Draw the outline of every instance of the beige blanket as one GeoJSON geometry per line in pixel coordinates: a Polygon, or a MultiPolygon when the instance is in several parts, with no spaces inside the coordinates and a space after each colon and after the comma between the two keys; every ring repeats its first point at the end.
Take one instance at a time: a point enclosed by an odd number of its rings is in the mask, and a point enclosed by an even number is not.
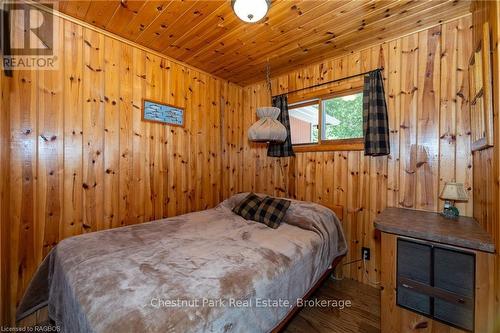
{"type": "Polygon", "coordinates": [[[234,196],[213,209],[147,223],[81,235],[61,241],[45,259],[35,276],[18,309],[19,319],[48,303],[49,315],[64,332],[268,332],[283,319],[297,300],[311,288],[336,257],[346,252],[346,245],[339,221],[332,211],[322,206],[293,200],[285,218],[286,222],[275,230],[254,221],[247,221],[231,212],[231,208],[247,194],[242,193],[234,196]]]}

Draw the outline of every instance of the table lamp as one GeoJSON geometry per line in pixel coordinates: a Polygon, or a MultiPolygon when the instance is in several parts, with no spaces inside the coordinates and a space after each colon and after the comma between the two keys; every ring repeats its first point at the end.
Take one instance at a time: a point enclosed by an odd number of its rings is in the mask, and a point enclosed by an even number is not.
{"type": "Polygon", "coordinates": [[[463,184],[461,183],[450,182],[446,182],[440,196],[441,199],[445,200],[443,211],[441,214],[445,217],[451,219],[457,219],[459,215],[459,211],[454,205],[456,201],[461,201],[463,202],[468,200],[468,196],[463,184]]]}

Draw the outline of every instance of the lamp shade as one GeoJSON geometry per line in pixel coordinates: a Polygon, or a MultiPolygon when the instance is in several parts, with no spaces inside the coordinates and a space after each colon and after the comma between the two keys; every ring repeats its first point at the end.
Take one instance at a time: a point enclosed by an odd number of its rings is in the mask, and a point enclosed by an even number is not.
{"type": "Polygon", "coordinates": [[[250,23],[255,23],[261,20],[267,13],[269,9],[270,5],[270,0],[233,0],[231,2],[233,10],[238,18],[245,22],[250,23]]]}
{"type": "Polygon", "coordinates": [[[250,141],[267,142],[283,142],[287,137],[287,132],[285,126],[280,122],[277,119],[281,111],[279,108],[273,107],[261,107],[257,109],[257,117],[260,119],[250,127],[248,131],[248,138],[250,141]]]}
{"type": "Polygon", "coordinates": [[[440,198],[444,200],[457,201],[466,201],[468,200],[468,196],[463,184],[461,183],[447,182],[444,187],[441,193],[440,198]]]}

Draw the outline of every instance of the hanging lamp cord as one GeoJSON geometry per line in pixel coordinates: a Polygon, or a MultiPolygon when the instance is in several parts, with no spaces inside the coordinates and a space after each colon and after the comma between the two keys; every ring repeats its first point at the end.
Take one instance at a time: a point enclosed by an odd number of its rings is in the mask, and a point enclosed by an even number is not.
{"type": "Polygon", "coordinates": [[[270,65],[269,61],[267,61],[266,68],[266,80],[267,86],[270,96],[272,96],[272,91],[271,78],[270,65]]]}

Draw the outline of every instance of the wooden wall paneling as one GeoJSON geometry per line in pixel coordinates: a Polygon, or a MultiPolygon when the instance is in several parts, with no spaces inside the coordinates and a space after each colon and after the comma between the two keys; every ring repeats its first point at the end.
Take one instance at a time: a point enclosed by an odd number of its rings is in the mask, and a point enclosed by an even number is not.
{"type": "MultiPolygon", "coordinates": [[[[150,152],[150,167],[151,171],[150,174],[151,192],[153,205],[152,210],[151,219],[155,220],[164,216],[163,207],[163,203],[164,199],[163,194],[163,190],[165,178],[163,175],[163,165],[162,152],[165,147],[163,143],[164,139],[164,133],[163,129],[165,125],[158,123],[152,123],[152,132],[150,137],[152,145],[150,152]]],[[[165,76],[162,69],[164,60],[154,55],[149,56],[154,59],[154,68],[150,75],[148,69],[148,74],[151,78],[150,87],[155,100],[162,100],[161,96],[164,89],[164,80],[165,76]]]]}
{"type": "MultiPolygon", "coordinates": [[[[171,199],[170,195],[172,191],[170,189],[171,174],[174,171],[169,168],[170,164],[171,156],[170,157],[172,142],[171,126],[161,126],[162,138],[161,171],[163,179],[162,188],[162,207],[163,217],[169,216],[170,212],[169,207],[171,199]]],[[[162,89],[160,92],[159,96],[161,100],[172,105],[174,94],[172,90],[172,74],[173,72],[172,63],[166,59],[162,59],[160,67],[162,79],[162,89]]]]}
{"type": "MultiPolygon", "coordinates": [[[[39,237],[43,237],[42,252],[37,254],[36,259],[38,263],[58,243],[60,228],[62,228],[63,202],[64,134],[63,87],[63,70],[54,71],[46,70],[40,70],[37,77],[38,115],[38,141],[37,154],[38,165],[37,176],[37,205],[38,225],[40,229],[35,233],[39,237]]],[[[63,33],[56,35],[55,45],[63,45],[63,33]]],[[[54,50],[57,59],[63,59],[63,50],[59,47],[54,50]]]]}
{"type": "Polygon", "coordinates": [[[314,201],[315,197],[315,180],[314,182],[316,171],[316,163],[315,158],[317,154],[305,152],[304,154],[305,162],[305,168],[304,173],[305,177],[303,187],[304,185],[305,197],[305,201],[314,201]]]}
{"type": "MultiPolygon", "coordinates": [[[[249,157],[250,153],[250,147],[248,143],[248,139],[242,141],[242,170],[233,176],[237,178],[241,178],[242,186],[242,191],[250,190],[250,185],[248,180],[251,176],[250,172],[255,169],[251,166],[249,157]],[[242,177],[241,174],[242,173],[248,176],[246,177],[242,177]]],[[[252,107],[250,99],[251,91],[254,86],[249,86],[244,88],[243,89],[243,95],[242,118],[244,119],[243,123],[248,127],[253,124],[251,119],[252,107]]],[[[246,137],[247,131],[245,128],[244,133],[246,137]]]]}
{"type": "Polygon", "coordinates": [[[83,58],[84,56],[83,81],[82,85],[84,98],[83,115],[83,187],[84,191],[83,200],[84,212],[83,219],[83,226],[86,231],[92,231],[101,230],[103,226],[104,180],[103,147],[104,107],[104,74],[103,70],[105,49],[104,51],[104,36],[91,30],[85,29],[83,37],[84,41],[83,58]]]}
{"type": "Polygon", "coordinates": [[[400,170],[400,182],[399,203],[402,207],[409,208],[415,208],[416,164],[417,153],[416,138],[417,104],[417,94],[418,56],[418,39],[416,35],[411,35],[402,38],[402,68],[404,69],[401,74],[402,93],[401,98],[400,153],[400,161],[401,165],[400,170]]]}
{"type": "Polygon", "coordinates": [[[469,108],[470,106],[470,99],[467,92],[469,91],[469,82],[467,72],[469,56],[472,52],[473,48],[472,41],[470,37],[472,24],[470,17],[458,20],[457,31],[457,45],[459,52],[457,52],[457,62],[455,70],[457,76],[455,89],[456,107],[457,116],[456,121],[456,173],[455,177],[457,182],[463,183],[469,195],[469,199],[467,203],[457,203],[457,206],[462,214],[468,216],[473,216],[473,185],[471,143],[471,136],[470,129],[471,125],[469,108]]]}
{"type": "MultiPolygon", "coordinates": [[[[244,163],[245,159],[245,150],[243,142],[247,142],[247,135],[246,131],[247,125],[245,116],[247,112],[245,112],[244,107],[244,98],[245,94],[244,89],[236,89],[238,96],[238,105],[235,111],[234,119],[237,119],[238,126],[235,135],[237,144],[236,148],[238,152],[237,164],[240,168],[230,175],[237,175],[241,169],[244,173],[246,164],[244,163]]],[[[244,181],[241,177],[237,177],[236,183],[238,184],[237,188],[240,192],[244,187],[244,181]]]]}
{"type": "MultiPolygon", "coordinates": [[[[360,188],[360,183],[362,175],[360,168],[360,158],[363,153],[356,151],[349,151],[348,154],[347,195],[346,208],[345,210],[347,214],[345,230],[349,248],[345,261],[348,263],[358,259],[358,254],[361,253],[361,242],[358,236],[363,225],[360,215],[362,214],[361,199],[358,191],[349,191],[349,189],[360,188]]],[[[349,264],[344,271],[344,277],[358,280],[358,266],[354,264],[349,264]]]]}
{"type": "Polygon", "coordinates": [[[479,168],[475,179],[479,181],[478,198],[479,198],[478,215],[478,220],[489,233],[494,233],[494,224],[490,222],[495,218],[495,211],[494,207],[495,201],[495,193],[493,192],[494,176],[493,174],[495,166],[494,151],[486,150],[479,154],[477,159],[478,163],[474,166],[479,168]]]}
{"type": "Polygon", "coordinates": [[[105,46],[104,65],[103,67],[105,92],[104,97],[104,184],[104,224],[103,228],[107,229],[119,226],[119,217],[120,193],[119,189],[120,137],[120,105],[119,101],[120,93],[120,62],[121,52],[120,43],[113,39],[106,37],[104,41],[105,46]]]}
{"type": "MultiPolygon", "coordinates": [[[[189,166],[189,157],[190,159],[189,151],[184,149],[185,146],[189,146],[189,140],[188,131],[190,131],[192,125],[190,120],[191,116],[186,114],[186,126],[183,128],[178,128],[178,134],[176,150],[177,154],[176,167],[180,172],[179,182],[176,187],[177,191],[177,207],[176,214],[184,214],[187,210],[187,200],[188,188],[189,166]]],[[[183,101],[182,102],[183,107],[187,107],[190,106],[189,102],[192,97],[193,88],[191,86],[191,69],[181,69],[182,83],[181,89],[183,101]]],[[[191,108],[189,111],[194,112],[191,108]]]]}
{"type": "Polygon", "coordinates": [[[220,101],[221,107],[220,121],[222,142],[221,143],[221,157],[223,169],[222,170],[221,180],[222,184],[221,194],[221,199],[228,198],[234,189],[234,187],[231,180],[236,178],[230,175],[232,168],[231,155],[237,156],[232,148],[233,136],[234,132],[231,132],[230,124],[235,123],[232,118],[231,105],[229,99],[229,84],[223,83],[221,91],[220,101]]]}
{"type": "Polygon", "coordinates": [[[209,122],[207,122],[207,127],[203,137],[210,137],[210,144],[206,152],[206,157],[210,166],[210,171],[207,177],[209,177],[211,195],[209,200],[202,203],[201,209],[208,207],[212,205],[216,205],[219,201],[221,163],[220,154],[220,128],[221,124],[219,123],[220,115],[220,101],[208,96],[220,96],[220,84],[219,80],[207,77],[205,77],[207,88],[202,96],[202,104],[207,110],[209,122]],[[215,135],[208,135],[212,130],[215,135]]]}
{"type": "MultiPolygon", "coordinates": [[[[206,92],[211,90],[211,83],[203,76],[198,77],[193,72],[193,77],[190,79],[192,83],[189,90],[193,92],[190,102],[192,113],[191,111],[190,121],[193,133],[190,135],[195,135],[197,139],[193,142],[194,146],[189,145],[194,148],[190,150],[190,175],[187,180],[191,182],[194,178],[195,183],[194,190],[190,195],[195,196],[195,204],[196,210],[200,210],[203,205],[207,202],[211,202],[214,194],[211,188],[212,181],[213,163],[210,154],[215,135],[213,136],[208,136],[208,128],[211,124],[210,119],[213,115],[209,104],[203,105],[206,101],[206,92]],[[199,190],[204,186],[210,189],[209,193],[202,194],[199,190]],[[202,127],[196,128],[198,122],[202,127]],[[203,87],[200,95],[200,86],[203,87]]],[[[192,185],[187,187],[193,189],[192,185]]]]}
{"type": "Polygon", "coordinates": [[[9,219],[10,199],[9,195],[10,179],[8,176],[8,172],[10,165],[10,154],[9,150],[10,132],[10,86],[12,79],[5,76],[2,66],[0,65],[0,164],[0,324],[5,326],[10,316],[10,299],[11,299],[9,270],[11,245],[10,240],[9,219]]]}
{"type": "Polygon", "coordinates": [[[389,42],[388,49],[388,66],[385,72],[387,76],[386,86],[386,98],[389,117],[390,143],[390,148],[391,152],[388,157],[387,202],[388,206],[395,207],[399,206],[399,193],[400,155],[400,121],[401,95],[401,73],[403,69],[401,66],[401,39],[389,42]]]}
{"type": "Polygon", "coordinates": [[[133,50],[128,45],[120,44],[119,47],[120,56],[119,69],[119,97],[118,99],[119,107],[119,171],[118,175],[119,181],[119,225],[122,226],[131,224],[135,221],[135,217],[133,213],[134,184],[133,173],[133,142],[134,138],[133,125],[133,116],[136,109],[133,103],[133,85],[135,73],[133,71],[133,50]]]}
{"type": "MultiPolygon", "coordinates": [[[[369,246],[371,234],[370,231],[372,229],[370,217],[370,197],[372,194],[370,185],[370,167],[371,157],[365,156],[362,151],[360,154],[360,165],[361,177],[359,190],[357,190],[362,212],[359,216],[358,222],[361,226],[358,237],[361,242],[362,247],[369,246]]],[[[363,262],[357,262],[358,272],[357,280],[362,282],[368,284],[367,277],[369,273],[365,267],[363,262]]],[[[361,259],[361,252],[353,254],[357,257],[355,258],[361,259]]]]}
{"type": "MultiPolygon", "coordinates": [[[[210,82],[210,90],[205,90],[204,101],[204,107],[210,111],[210,121],[208,124],[208,129],[205,135],[212,138],[211,143],[211,149],[209,152],[209,156],[211,163],[211,181],[212,201],[201,207],[203,209],[217,205],[220,201],[220,194],[222,190],[222,162],[221,155],[222,153],[220,148],[222,143],[221,130],[222,125],[219,121],[221,112],[220,97],[222,89],[222,85],[221,80],[206,75],[207,82],[210,82]]],[[[203,193],[202,189],[199,189],[200,193],[203,193]]],[[[200,140],[204,140],[201,137],[200,140]]]]}
{"type": "Polygon", "coordinates": [[[303,182],[304,176],[304,154],[296,154],[295,160],[295,164],[296,168],[295,175],[296,179],[295,180],[295,199],[300,200],[304,200],[304,195],[303,191],[301,191],[302,188],[301,183],[303,182]]]}
{"type": "MultiPolygon", "coordinates": [[[[153,220],[154,210],[154,175],[155,171],[154,160],[155,147],[154,136],[154,128],[156,124],[153,122],[141,120],[141,125],[143,132],[142,147],[140,148],[143,156],[143,164],[144,162],[142,184],[144,193],[143,198],[144,220],[145,222],[153,220]]],[[[144,64],[143,73],[143,92],[145,97],[151,99],[154,94],[155,86],[157,78],[153,74],[155,70],[156,62],[155,57],[149,55],[148,53],[144,52],[141,59],[144,64]]],[[[143,107],[143,101],[141,100],[140,109],[141,117],[142,119],[143,107]]]]}
{"type": "MultiPolygon", "coordinates": [[[[458,98],[456,88],[457,84],[458,48],[458,29],[459,21],[453,21],[442,26],[441,38],[442,42],[441,49],[441,76],[440,88],[441,98],[439,114],[440,114],[440,121],[439,136],[440,140],[439,147],[439,195],[443,188],[445,183],[455,181],[457,169],[455,162],[457,139],[457,112],[458,98]]],[[[443,210],[444,201],[439,200],[438,205],[439,210],[443,210]]]]}
{"type": "MultiPolygon", "coordinates": [[[[1,201],[0,206],[2,263],[2,322],[13,323],[16,305],[44,255],[62,239],[73,235],[151,220],[216,206],[221,185],[221,156],[219,152],[221,136],[219,125],[221,87],[229,83],[187,66],[172,61],[63,18],[56,18],[62,27],[56,39],[60,67],[54,71],[14,71],[7,97],[2,76],[2,113],[0,117],[0,176],[1,201]],[[142,121],[142,101],[144,97],[186,108],[186,127],[182,128],[142,121]]],[[[236,104],[233,118],[240,122],[235,133],[235,151],[243,151],[243,129],[246,125],[239,113],[243,110],[243,88],[230,83],[231,98],[236,104]]],[[[243,158],[242,154],[234,160],[234,171],[239,173],[243,158]]],[[[238,191],[242,190],[243,178],[235,182],[238,191]]]]}
{"type": "MultiPolygon", "coordinates": [[[[335,196],[336,190],[335,177],[325,177],[325,175],[335,175],[335,152],[323,152],[324,157],[322,159],[322,169],[321,173],[318,173],[317,182],[321,182],[323,186],[322,193],[322,202],[331,205],[335,203],[335,196]]],[[[346,214],[347,216],[347,209],[346,214]]]]}
{"type": "Polygon", "coordinates": [[[9,183],[8,193],[9,197],[9,223],[7,227],[9,247],[8,274],[9,288],[7,321],[11,321],[14,315],[17,301],[28,284],[31,276],[36,268],[37,258],[41,257],[43,237],[43,229],[39,224],[37,205],[37,171],[38,125],[37,120],[38,100],[37,95],[39,91],[37,85],[38,71],[30,70],[13,71],[10,88],[10,123],[9,168],[6,172],[9,183]]]}
{"type": "MultiPolygon", "coordinates": [[[[173,174],[172,182],[173,193],[172,197],[174,205],[173,214],[182,213],[183,195],[183,185],[186,182],[185,167],[182,162],[184,157],[184,153],[182,150],[184,135],[184,128],[174,127],[173,132],[174,138],[172,142],[173,146],[172,148],[173,154],[173,162],[172,169],[178,170],[179,172],[177,176],[173,174]]],[[[173,83],[175,88],[176,94],[174,100],[174,105],[182,107],[186,107],[187,92],[186,83],[187,79],[185,69],[175,66],[175,70],[173,83]]]]}
{"type": "MultiPolygon", "coordinates": [[[[178,127],[169,127],[166,129],[167,133],[166,138],[168,155],[164,157],[164,162],[167,163],[167,183],[168,187],[167,198],[167,214],[170,216],[175,214],[176,210],[176,188],[175,184],[176,180],[176,175],[173,171],[175,168],[175,163],[177,158],[176,147],[178,132],[178,127]]],[[[169,104],[180,106],[179,102],[182,94],[181,87],[179,83],[183,78],[179,74],[180,68],[174,64],[171,64],[170,69],[171,74],[168,78],[168,84],[165,85],[171,92],[168,97],[169,104]]]]}
{"type": "Polygon", "coordinates": [[[133,81],[132,86],[132,108],[133,106],[132,117],[133,138],[132,146],[133,156],[132,160],[133,165],[132,200],[134,219],[133,223],[141,223],[145,221],[145,176],[145,162],[146,146],[147,142],[145,137],[146,133],[145,129],[146,125],[142,120],[142,108],[143,104],[142,100],[145,93],[146,79],[144,51],[134,48],[133,47],[132,52],[133,81]]]}
{"type": "Polygon", "coordinates": [[[381,308],[381,332],[400,332],[400,317],[398,314],[398,308],[396,304],[396,299],[394,289],[395,284],[396,286],[396,265],[393,264],[397,260],[396,256],[397,252],[397,239],[395,235],[386,233],[382,233],[381,238],[381,303],[389,305],[381,308]]]}
{"type": "Polygon", "coordinates": [[[324,195],[324,188],[326,187],[323,179],[328,177],[325,177],[324,168],[324,162],[328,160],[329,156],[328,152],[321,152],[317,154],[316,153],[315,166],[314,184],[315,190],[315,200],[313,201],[327,203],[326,198],[324,195]]]}
{"type": "Polygon", "coordinates": [[[222,136],[223,144],[223,158],[222,187],[223,197],[226,198],[235,193],[241,191],[242,187],[242,179],[237,176],[243,166],[242,160],[243,152],[243,139],[246,140],[245,131],[243,127],[242,102],[242,91],[236,85],[229,83],[224,83],[221,103],[221,110],[223,110],[221,126],[223,126],[222,136]]]}
{"type": "Polygon", "coordinates": [[[416,174],[416,208],[426,210],[437,210],[438,185],[439,133],[440,77],[440,61],[441,49],[440,45],[441,33],[441,25],[418,33],[418,84],[417,96],[418,100],[417,105],[417,145],[416,174]]]}
{"type": "Polygon", "coordinates": [[[63,212],[61,236],[63,238],[79,234],[83,231],[83,197],[82,176],[83,154],[82,156],[83,138],[83,85],[83,31],[82,27],[71,22],[64,21],[64,56],[63,60],[64,72],[64,97],[63,101],[64,119],[64,175],[63,179],[64,185],[63,208],[63,212]]]}
{"type": "MultiPolygon", "coordinates": [[[[348,154],[345,150],[340,152],[335,152],[334,163],[334,185],[333,202],[335,205],[339,205],[345,207],[347,202],[347,192],[348,190],[347,185],[348,163],[348,154]]],[[[345,225],[345,223],[347,210],[344,210],[344,216],[341,217],[345,225]]],[[[322,178],[324,175],[321,175],[322,178]]]]}

